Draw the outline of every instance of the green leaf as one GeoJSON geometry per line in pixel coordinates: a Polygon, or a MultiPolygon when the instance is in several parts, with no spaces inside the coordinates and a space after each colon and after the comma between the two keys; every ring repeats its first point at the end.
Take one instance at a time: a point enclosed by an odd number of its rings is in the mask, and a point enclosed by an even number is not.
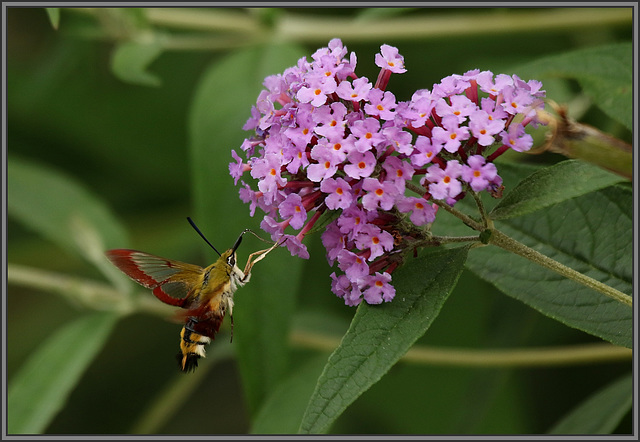
{"type": "Polygon", "coordinates": [[[252,424],[251,434],[293,434],[297,432],[301,422],[305,408],[308,403],[317,381],[327,361],[327,355],[325,354],[313,359],[286,378],[265,401],[252,424]]]}
{"type": "Polygon", "coordinates": [[[617,44],[582,49],[558,55],[543,58],[516,70],[523,73],[529,78],[535,78],[544,82],[543,77],[559,77],[576,79],[581,85],[588,96],[593,100],[594,104],[603,110],[607,115],[626,126],[629,130],[633,130],[633,97],[632,93],[633,79],[633,49],[631,43],[615,43],[617,44]]]}
{"type": "MultiPolygon", "coordinates": [[[[258,231],[259,220],[249,218],[249,207],[238,198],[238,190],[229,174],[228,164],[233,161],[231,149],[241,152],[239,148],[249,134],[241,129],[251,114],[251,106],[255,104],[266,76],[283,72],[285,68],[295,65],[306,52],[295,45],[282,44],[244,49],[214,63],[205,73],[196,91],[190,114],[190,147],[196,219],[203,232],[216,232],[208,238],[215,243],[225,241],[229,248],[241,230],[248,227],[258,231]]],[[[288,370],[288,334],[295,303],[295,290],[298,284],[301,263],[299,258],[290,256],[285,249],[277,249],[254,268],[250,284],[240,290],[235,299],[234,320],[234,338],[250,414],[257,412],[261,402],[272,389],[276,387],[288,370]]],[[[264,244],[248,238],[243,242],[240,253],[248,253],[264,248],[264,244]]]]}
{"type": "Polygon", "coordinates": [[[116,247],[125,247],[128,241],[124,228],[100,199],[72,178],[47,166],[15,158],[9,156],[7,169],[8,173],[8,214],[64,249],[83,256],[98,266],[106,262],[103,255],[104,250],[116,247]]]}
{"type": "MultiPolygon", "coordinates": [[[[524,217],[511,219],[495,225],[499,230],[518,241],[582,273],[630,295],[632,291],[633,224],[632,219],[633,202],[631,192],[624,186],[614,186],[573,199],[524,217]]],[[[467,267],[505,293],[526,303],[544,314],[565,324],[602,338],[615,344],[632,348],[632,309],[600,293],[576,283],[521,257],[493,246],[475,248],[467,260],[467,267]]]]}
{"type": "Polygon", "coordinates": [[[601,389],[580,404],[550,429],[549,434],[572,434],[576,435],[599,434],[608,434],[612,433],[626,414],[631,408],[633,400],[633,375],[628,374],[601,389]]]}
{"type": "Polygon", "coordinates": [[[567,160],[538,171],[524,179],[498,203],[496,207],[489,214],[490,218],[497,220],[506,219],[527,214],[552,205],[611,185],[624,180],[621,177],[579,160],[567,160]]]}
{"type": "Polygon", "coordinates": [[[46,11],[51,24],[54,29],[57,30],[59,26],[60,16],[60,8],[45,8],[46,11]]]}
{"type": "Polygon", "coordinates": [[[41,434],[59,411],[63,408],[68,397],[81,378],[84,372],[101,349],[106,341],[118,318],[114,313],[100,313],[85,315],[55,332],[37,348],[17,374],[9,385],[7,401],[8,407],[8,434],[41,434]]]}
{"type": "Polygon", "coordinates": [[[147,71],[148,66],[159,57],[163,50],[162,40],[160,37],[149,32],[145,32],[142,37],[134,41],[129,41],[119,44],[114,50],[111,61],[111,67],[114,75],[124,82],[146,86],[161,86],[161,79],[157,76],[147,71]]]}
{"type": "Polygon", "coordinates": [[[462,270],[468,251],[467,246],[453,249],[435,249],[411,261],[396,271],[393,278],[396,294],[392,302],[381,305],[361,304],[339,347],[330,356],[305,412],[299,431],[303,433],[324,433],[344,410],[383,376],[428,329],[440,311],[449,294],[455,286],[462,270]]]}

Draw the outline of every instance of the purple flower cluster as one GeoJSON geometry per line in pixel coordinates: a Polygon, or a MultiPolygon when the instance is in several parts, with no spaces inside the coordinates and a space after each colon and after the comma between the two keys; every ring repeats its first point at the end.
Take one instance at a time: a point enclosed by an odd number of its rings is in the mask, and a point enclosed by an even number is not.
{"type": "Polygon", "coordinates": [[[532,137],[525,133],[525,125],[538,123],[535,111],[543,107],[544,92],[537,81],[524,82],[519,77],[476,70],[445,78],[431,89],[417,90],[409,101],[397,101],[393,93],[385,90],[391,75],[405,72],[404,59],[393,46],[383,45],[374,62],[382,69],[375,83],[355,74],[356,54],[347,52],[339,38],[313,53],[311,63],[305,57],[283,73],[268,77],[244,129],[255,133],[240,146],[247,158],[245,163],[234,150],[230,172],[236,183],[241,180],[240,198],[249,205],[252,217],[257,206],[266,213],[260,226],[275,239],[287,238],[285,244],[293,255],[308,258],[309,254],[302,240],[325,212],[338,213],[321,234],[329,262],[338,264],[341,274],[332,273],[332,290],[349,305],[357,305],[364,299],[370,305],[392,300],[396,294],[391,282],[391,273],[402,261],[402,252],[434,222],[438,206],[432,201],[441,199],[452,206],[469,191],[486,191],[499,196],[502,182],[493,160],[507,150],[526,151],[532,147],[532,137]],[[241,179],[246,171],[258,182],[256,190],[241,179]],[[299,232],[295,235],[284,233],[288,226],[299,232]]]}

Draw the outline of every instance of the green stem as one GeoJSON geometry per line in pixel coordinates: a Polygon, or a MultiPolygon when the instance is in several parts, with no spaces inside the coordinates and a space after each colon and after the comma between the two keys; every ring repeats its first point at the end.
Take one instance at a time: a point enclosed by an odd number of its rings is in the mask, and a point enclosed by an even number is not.
{"type": "MultiPolygon", "coordinates": [[[[489,367],[520,367],[553,366],[587,364],[631,360],[633,354],[631,349],[616,346],[606,343],[595,343],[578,345],[520,349],[478,349],[438,347],[415,345],[401,358],[402,362],[435,365],[489,367]]],[[[290,337],[290,341],[294,346],[332,352],[340,343],[340,338],[314,333],[294,328],[290,337]]]]}
{"type": "Polygon", "coordinates": [[[487,214],[482,201],[480,197],[476,192],[472,191],[470,191],[470,192],[473,197],[475,201],[482,218],[483,222],[485,228],[493,228],[493,224],[492,220],[487,217],[487,214]]]}
{"type": "MultiPolygon", "coordinates": [[[[437,39],[449,36],[504,35],[514,32],[544,32],[555,29],[560,30],[604,27],[614,25],[625,25],[632,22],[632,13],[624,9],[542,9],[538,11],[510,11],[507,15],[496,16],[494,20],[478,20],[476,11],[462,9],[456,14],[435,17],[419,14],[408,14],[403,16],[372,18],[367,22],[367,17],[320,16],[316,14],[298,14],[285,10],[280,10],[273,20],[273,26],[264,25],[259,16],[222,8],[145,8],[146,17],[152,25],[163,28],[214,33],[227,32],[241,38],[248,38],[253,42],[262,37],[261,42],[271,38],[280,41],[294,41],[300,44],[325,42],[339,34],[343,41],[373,41],[378,42],[382,39],[437,39]]],[[[68,8],[78,13],[96,15],[102,12],[97,8],[68,8]]],[[[200,47],[203,42],[197,42],[200,47]]]]}
{"type": "Polygon", "coordinates": [[[476,242],[480,241],[479,236],[475,235],[476,236],[462,236],[458,237],[446,236],[433,236],[431,239],[439,244],[453,243],[464,242],[476,242]]]}
{"type": "Polygon", "coordinates": [[[452,207],[443,201],[439,200],[433,200],[433,202],[450,213],[463,221],[466,225],[475,230],[480,231],[485,230],[485,226],[478,222],[472,219],[472,218],[465,214],[452,207]]]}
{"type": "Polygon", "coordinates": [[[493,229],[489,242],[503,249],[519,255],[574,281],[593,289],[617,301],[632,307],[632,298],[616,289],[572,269],[532,249],[508,236],[496,229],[493,229]]]}
{"type": "Polygon", "coordinates": [[[138,296],[129,296],[121,291],[117,290],[106,284],[96,281],[73,277],[41,269],[9,263],[7,270],[7,282],[16,285],[59,293],[71,301],[95,310],[110,311],[115,311],[124,315],[139,312],[149,313],[167,317],[173,312],[173,308],[159,302],[147,293],[142,293],[138,296]]]}

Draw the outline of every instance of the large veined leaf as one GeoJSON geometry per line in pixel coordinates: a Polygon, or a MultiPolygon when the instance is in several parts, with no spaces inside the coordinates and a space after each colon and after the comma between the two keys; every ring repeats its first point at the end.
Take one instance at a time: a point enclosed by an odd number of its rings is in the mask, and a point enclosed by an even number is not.
{"type": "Polygon", "coordinates": [[[493,220],[506,219],[527,214],[537,210],[611,185],[623,180],[620,177],[590,164],[576,160],[567,160],[550,167],[545,168],[530,175],[519,183],[515,188],[506,194],[489,215],[493,220]]]}
{"type": "Polygon", "coordinates": [[[309,402],[300,427],[300,433],[324,433],[341,413],[365,391],[380,379],[406,352],[416,340],[424,334],[437,316],[448,296],[456,284],[467,256],[467,246],[453,249],[436,249],[408,263],[394,273],[394,284],[397,295],[391,303],[380,305],[369,305],[365,303],[360,305],[348,331],[344,336],[340,345],[331,355],[319,379],[315,390],[309,402]]]}
{"type": "MultiPolygon", "coordinates": [[[[632,229],[632,196],[629,190],[621,186],[615,186],[588,194],[536,212],[524,217],[511,219],[496,223],[496,227],[511,237],[581,273],[591,277],[629,295],[632,293],[632,262],[633,252],[632,229]]],[[[615,344],[632,348],[632,308],[512,253],[492,246],[472,250],[466,265],[477,274],[507,294],[568,325],[600,337],[615,344]]]]}

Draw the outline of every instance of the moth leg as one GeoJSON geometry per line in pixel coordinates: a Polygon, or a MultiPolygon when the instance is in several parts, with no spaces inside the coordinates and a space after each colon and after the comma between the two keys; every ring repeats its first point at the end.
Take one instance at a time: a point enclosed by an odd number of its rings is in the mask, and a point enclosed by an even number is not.
{"type": "Polygon", "coordinates": [[[254,265],[261,260],[270,252],[277,247],[284,243],[286,239],[283,241],[279,241],[269,248],[252,253],[249,257],[244,271],[245,275],[249,274],[253,266],[254,265]],[[253,259],[256,255],[258,257],[253,259]]]}

